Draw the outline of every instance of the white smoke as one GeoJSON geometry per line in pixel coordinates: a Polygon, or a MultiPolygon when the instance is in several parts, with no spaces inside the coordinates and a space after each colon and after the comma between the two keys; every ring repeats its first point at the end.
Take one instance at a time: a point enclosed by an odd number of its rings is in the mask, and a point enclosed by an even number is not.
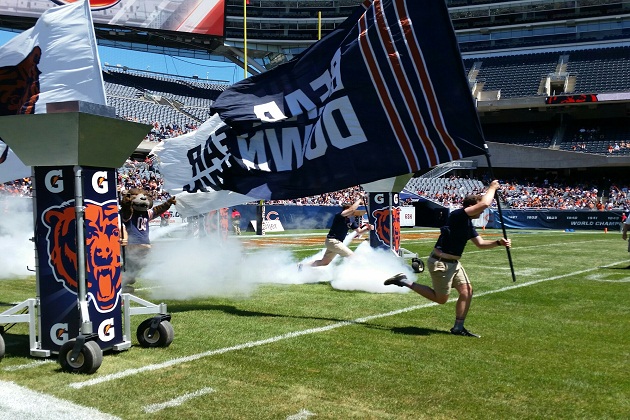
{"type": "MultiPolygon", "coordinates": [[[[233,238],[226,240],[208,237],[201,239],[188,239],[154,243],[146,269],[142,273],[143,284],[149,287],[152,298],[183,300],[198,297],[220,296],[231,297],[246,297],[251,295],[260,284],[299,284],[329,282],[333,288],[340,290],[353,290],[374,293],[406,293],[410,289],[383,285],[384,280],[402,271],[411,278],[416,277],[408,264],[391,252],[371,248],[367,242],[360,243],[352,257],[346,258],[337,257],[330,265],[323,267],[310,267],[305,265],[302,270],[298,271],[298,263],[290,251],[282,249],[266,249],[246,250],[241,241],[233,238]]],[[[324,250],[302,261],[306,263],[322,257],[324,250]]]]}
{"type": "Polygon", "coordinates": [[[35,270],[35,252],[34,243],[30,240],[34,236],[33,223],[33,215],[30,209],[25,209],[25,200],[14,198],[9,196],[0,198],[0,279],[13,279],[27,277],[35,274],[28,269],[35,270]]]}

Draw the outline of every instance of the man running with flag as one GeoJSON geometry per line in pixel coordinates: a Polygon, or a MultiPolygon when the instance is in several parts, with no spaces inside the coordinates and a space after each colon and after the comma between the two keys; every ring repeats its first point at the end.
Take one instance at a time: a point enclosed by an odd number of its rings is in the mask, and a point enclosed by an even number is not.
{"type": "Polygon", "coordinates": [[[498,181],[493,180],[484,195],[473,195],[465,197],[463,204],[463,208],[452,211],[448,217],[446,225],[441,228],[441,233],[427,262],[428,269],[431,276],[433,288],[411,281],[404,275],[398,275],[386,280],[384,285],[396,285],[402,287],[407,287],[426,298],[439,304],[443,304],[448,301],[452,286],[456,289],[459,294],[455,309],[456,315],[455,323],[450,332],[455,335],[480,338],[480,336],[469,331],[463,325],[470,306],[473,294],[473,290],[469,278],[460,262],[466,244],[470,239],[479,249],[490,249],[500,246],[511,247],[510,239],[502,238],[495,240],[486,240],[479,235],[473,225],[472,220],[480,217],[487,208],[489,208],[500,185],[498,181]]]}
{"type": "MultiPolygon", "coordinates": [[[[326,250],[322,258],[306,265],[314,267],[325,266],[329,265],[337,254],[343,257],[351,257],[354,253],[348,246],[343,243],[350,229],[354,230],[358,234],[360,234],[374,229],[374,226],[368,223],[360,227],[354,217],[355,212],[361,204],[362,198],[358,198],[354,203],[343,203],[341,213],[335,214],[331,227],[325,241],[325,246],[326,250]]],[[[303,264],[300,263],[297,269],[302,270],[303,264]]]]}

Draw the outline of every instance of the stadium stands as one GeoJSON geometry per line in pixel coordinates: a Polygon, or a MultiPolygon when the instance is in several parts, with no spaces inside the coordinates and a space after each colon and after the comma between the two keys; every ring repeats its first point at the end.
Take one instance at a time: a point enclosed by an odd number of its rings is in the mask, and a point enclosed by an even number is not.
{"type": "MultiPolygon", "coordinates": [[[[597,181],[583,182],[572,182],[560,179],[552,182],[547,179],[514,179],[501,180],[501,201],[504,208],[522,209],[593,210],[591,211],[621,209],[625,211],[630,208],[630,190],[627,183],[613,183],[607,188],[603,189],[598,186],[597,181]]],[[[410,179],[403,191],[411,192],[420,197],[446,207],[456,207],[461,205],[463,199],[466,195],[482,193],[485,188],[484,184],[480,181],[464,177],[451,176],[444,178],[426,178],[418,177],[410,179]]]]}
{"type": "MultiPolygon", "coordinates": [[[[630,17],[627,2],[616,0],[574,0],[567,2],[544,0],[521,1],[447,0],[473,95],[477,100],[481,123],[487,142],[507,144],[511,152],[529,156],[530,151],[549,153],[575,152],[572,156],[600,159],[619,160],[613,165],[620,166],[625,156],[630,157],[630,101],[626,98],[630,93],[630,17]],[[590,95],[597,103],[572,105],[562,103],[547,105],[545,101],[555,95],[590,95]],[[622,99],[598,101],[600,95],[621,95],[622,99]]],[[[206,120],[211,103],[229,85],[213,81],[152,73],[116,66],[106,66],[103,73],[109,104],[115,106],[118,117],[153,124],[154,128],[147,139],[159,141],[195,129],[199,123],[206,120]]],[[[289,59],[317,39],[317,12],[322,11],[322,34],[338,26],[361,0],[310,1],[306,0],[250,0],[247,5],[249,38],[254,44],[274,46],[265,53],[265,60],[275,61],[269,52],[276,48],[289,59]]],[[[447,178],[438,178],[431,184],[416,184],[413,177],[409,187],[411,191],[427,191],[447,201],[480,187],[466,183],[454,187],[447,178]]],[[[226,40],[237,47],[243,36],[243,0],[226,0],[226,40]]],[[[543,168],[548,171],[566,170],[574,175],[586,171],[580,164],[568,169],[546,157],[543,168]]],[[[311,204],[339,200],[318,197],[295,200],[284,204],[311,204]]],[[[28,190],[28,186],[21,184],[9,187],[17,193],[28,190]]],[[[517,171],[510,163],[498,170],[517,171]]],[[[531,162],[532,168],[538,168],[538,162],[531,162]]],[[[485,175],[481,168],[474,175],[485,175]]]]}
{"type": "Polygon", "coordinates": [[[153,132],[153,136],[147,136],[147,140],[160,140],[182,134],[190,130],[185,127],[195,127],[209,117],[209,110],[213,100],[228,86],[212,83],[200,82],[193,80],[180,80],[159,75],[138,72],[128,69],[108,68],[103,72],[107,97],[109,105],[115,107],[118,117],[144,123],[152,124],[157,122],[160,128],[170,127],[169,131],[161,129],[153,132]]]}
{"type": "Polygon", "coordinates": [[[618,118],[613,118],[609,119],[602,119],[594,121],[574,121],[567,125],[564,138],[560,146],[560,150],[567,150],[599,154],[630,155],[630,127],[626,119],[618,118]]]}
{"type": "Polygon", "coordinates": [[[456,206],[460,205],[466,195],[482,193],[485,187],[481,181],[464,177],[453,176],[445,177],[412,177],[403,189],[403,193],[408,194],[412,194],[426,199],[445,207],[456,206]]]}
{"type": "Polygon", "coordinates": [[[473,81],[483,83],[483,90],[499,90],[501,99],[525,97],[556,95],[564,93],[586,94],[630,91],[630,47],[617,47],[615,48],[592,48],[585,50],[567,50],[552,52],[464,59],[465,68],[469,73],[474,68],[475,76],[473,81]],[[561,92],[550,92],[545,89],[546,78],[553,74],[565,77],[569,81],[575,80],[572,86],[563,87],[561,92]]]}
{"type": "Polygon", "coordinates": [[[483,125],[484,134],[487,141],[505,143],[517,144],[527,146],[547,148],[551,146],[557,126],[556,122],[522,122],[520,123],[512,123],[490,124],[483,125]]]}
{"type": "Polygon", "coordinates": [[[542,79],[551,73],[555,71],[558,53],[542,53],[513,56],[495,57],[473,60],[466,60],[464,63],[477,62],[477,80],[484,82],[484,90],[500,90],[500,96],[504,99],[515,97],[526,97],[540,95],[539,88],[542,79]]]}
{"type": "Polygon", "coordinates": [[[617,92],[626,92],[630,91],[630,47],[620,47],[616,48],[606,48],[594,50],[572,51],[568,53],[567,71],[571,74],[576,74],[576,81],[574,91],[576,93],[594,93],[617,92]]]}

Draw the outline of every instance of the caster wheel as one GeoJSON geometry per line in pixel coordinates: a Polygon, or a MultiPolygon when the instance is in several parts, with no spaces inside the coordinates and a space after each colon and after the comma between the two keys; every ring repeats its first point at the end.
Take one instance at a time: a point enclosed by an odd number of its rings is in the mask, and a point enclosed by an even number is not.
{"type": "Polygon", "coordinates": [[[423,263],[422,260],[415,258],[413,260],[412,258],[412,263],[411,265],[414,272],[419,273],[423,272],[425,268],[423,263]]]}
{"type": "Polygon", "coordinates": [[[137,337],[139,344],[143,347],[168,347],[172,342],[174,338],[174,330],[172,324],[166,320],[161,320],[151,335],[151,326],[155,319],[147,319],[140,324],[137,329],[137,337]]]}
{"type": "Polygon", "coordinates": [[[1,361],[5,354],[5,343],[3,338],[1,334],[0,336],[0,359],[1,361]]]}
{"type": "Polygon", "coordinates": [[[77,339],[73,339],[63,344],[59,352],[58,360],[63,370],[72,373],[78,373],[91,374],[97,371],[102,363],[103,357],[102,350],[96,341],[87,341],[74,361],[71,358],[72,353],[76,340],[77,339]]]}

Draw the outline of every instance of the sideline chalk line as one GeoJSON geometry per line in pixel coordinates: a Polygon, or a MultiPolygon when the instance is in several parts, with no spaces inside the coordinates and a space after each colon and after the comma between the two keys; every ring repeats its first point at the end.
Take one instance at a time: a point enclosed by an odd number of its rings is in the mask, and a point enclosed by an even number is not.
{"type": "Polygon", "coordinates": [[[215,391],[213,388],[206,387],[196,391],[182,395],[171,400],[161,403],[151,404],[143,407],[143,411],[146,413],[154,413],[170,407],[175,407],[181,405],[185,402],[191,399],[211,393],[215,391]]]}
{"type": "Polygon", "coordinates": [[[51,363],[56,363],[56,360],[49,359],[46,359],[42,360],[38,360],[28,363],[22,365],[18,365],[5,367],[2,369],[5,371],[15,371],[32,368],[38,367],[41,365],[51,363]]]}
{"type": "Polygon", "coordinates": [[[46,394],[28,389],[9,381],[0,380],[0,419],[7,419],[16,420],[20,419],[39,420],[70,420],[79,419],[102,420],[122,420],[118,417],[107,413],[104,413],[94,408],[81,405],[46,394]]]}
{"type": "MultiPolygon", "coordinates": [[[[321,327],[292,332],[264,339],[208,351],[192,355],[169,360],[161,363],[148,365],[138,368],[128,369],[120,372],[69,384],[71,388],[78,389],[103,383],[150,371],[158,370],[207,357],[269,344],[284,340],[332,330],[346,326],[359,324],[378,319],[439,305],[433,301],[424,304],[412,306],[384,313],[371,315],[347,321],[343,321],[321,327]]],[[[507,291],[546,282],[582,274],[619,264],[628,261],[624,260],[604,265],[560,275],[518,284],[514,284],[497,289],[474,294],[475,298],[496,293],[507,291]]],[[[447,302],[455,302],[457,298],[452,298],[447,302]]]]}

